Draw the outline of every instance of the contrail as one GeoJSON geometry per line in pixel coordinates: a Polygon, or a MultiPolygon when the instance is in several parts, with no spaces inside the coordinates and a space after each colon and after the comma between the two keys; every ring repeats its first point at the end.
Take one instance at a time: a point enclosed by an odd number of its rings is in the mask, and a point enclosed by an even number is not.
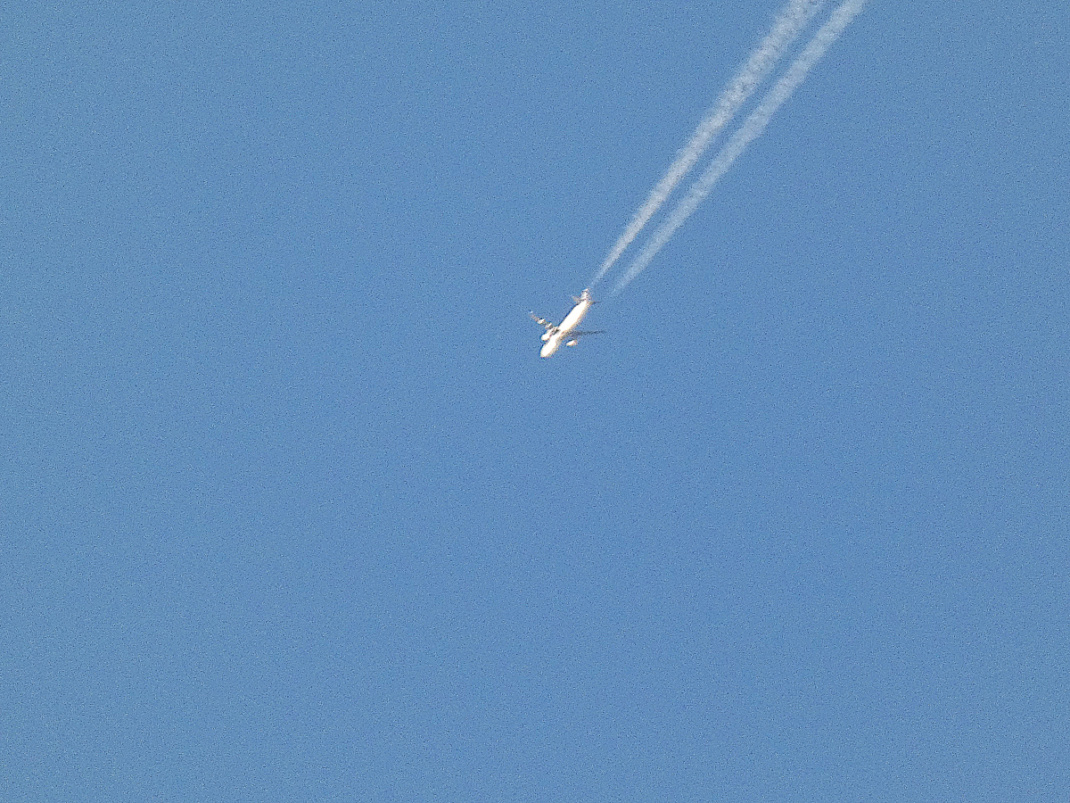
{"type": "Polygon", "coordinates": [[[707,113],[692,136],[644,203],[637,211],[623,233],[607,255],[589,286],[594,286],[602,279],[651,218],[664,203],[675,187],[701,157],[716,136],[731,120],[739,109],[767,76],[826,0],[789,0],[776,17],[772,28],[707,113]]]}
{"type": "Polygon", "coordinates": [[[845,0],[834,11],[796,59],[716,156],[709,166],[669,216],[659,227],[614,289],[614,295],[620,292],[646,268],[654,257],[706,197],[715,185],[752,141],[760,135],[777,109],[793,94],[816,63],[821,59],[863,7],[867,0],[845,0]]]}

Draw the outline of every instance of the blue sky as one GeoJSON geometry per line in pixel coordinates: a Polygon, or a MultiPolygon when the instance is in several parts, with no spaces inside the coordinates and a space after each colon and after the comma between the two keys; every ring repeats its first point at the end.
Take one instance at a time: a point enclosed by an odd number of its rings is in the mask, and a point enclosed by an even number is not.
{"type": "Polygon", "coordinates": [[[543,361],[529,310],[558,319],[774,16],[777,3],[411,3],[17,3],[2,11],[0,226],[0,549],[0,797],[6,800],[744,801],[1055,800],[1070,795],[1070,300],[1069,8],[1037,0],[1011,4],[872,1],[691,219],[630,287],[593,308],[587,323],[608,332],[543,361]]]}

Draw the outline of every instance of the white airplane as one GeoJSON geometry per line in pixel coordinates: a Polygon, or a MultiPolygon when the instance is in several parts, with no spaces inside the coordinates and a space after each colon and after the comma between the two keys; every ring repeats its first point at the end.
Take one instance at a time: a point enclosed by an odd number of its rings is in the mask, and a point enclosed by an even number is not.
{"type": "Polygon", "coordinates": [[[541,338],[544,342],[540,352],[540,357],[547,358],[553,356],[563,343],[568,346],[575,346],[580,336],[602,333],[601,331],[575,331],[595,300],[591,296],[589,289],[584,289],[580,297],[574,297],[575,305],[559,325],[538,317],[532,312],[529,316],[539,324],[545,327],[546,331],[541,338]]]}

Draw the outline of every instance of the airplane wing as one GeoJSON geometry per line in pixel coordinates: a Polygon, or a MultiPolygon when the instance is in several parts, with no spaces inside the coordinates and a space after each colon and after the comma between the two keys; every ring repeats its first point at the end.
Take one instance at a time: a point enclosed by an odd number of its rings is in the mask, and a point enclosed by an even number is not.
{"type": "Polygon", "coordinates": [[[606,330],[598,330],[594,331],[573,331],[569,333],[570,337],[574,338],[587,335],[593,335],[598,334],[605,333],[606,330]]]}
{"type": "Polygon", "coordinates": [[[530,312],[529,315],[535,322],[549,329],[554,327],[557,325],[545,319],[536,316],[533,312],[530,312]]]}

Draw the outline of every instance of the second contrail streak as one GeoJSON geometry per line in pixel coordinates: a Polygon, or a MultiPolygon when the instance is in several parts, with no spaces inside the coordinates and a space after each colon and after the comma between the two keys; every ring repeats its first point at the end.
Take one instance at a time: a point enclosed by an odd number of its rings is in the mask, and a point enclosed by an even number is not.
{"type": "Polygon", "coordinates": [[[653,258],[708,195],[715,185],[754,139],[762,133],[773,115],[801,84],[815,64],[821,59],[863,7],[866,0],[845,0],[833,12],[796,59],[716,156],[706,170],[669,216],[658,228],[614,289],[614,294],[619,293],[647,267],[653,258]]]}

